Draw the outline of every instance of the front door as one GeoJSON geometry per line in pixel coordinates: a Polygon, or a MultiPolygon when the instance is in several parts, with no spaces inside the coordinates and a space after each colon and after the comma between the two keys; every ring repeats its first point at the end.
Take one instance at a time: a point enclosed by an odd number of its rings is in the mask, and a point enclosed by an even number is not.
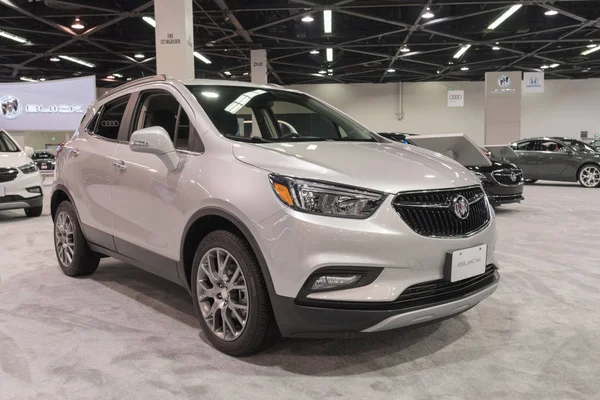
{"type": "Polygon", "coordinates": [[[168,132],[176,148],[180,161],[177,170],[171,171],[158,156],[131,151],[127,143],[120,144],[114,155],[116,175],[112,193],[114,212],[114,220],[113,224],[116,247],[118,252],[142,263],[149,271],[172,281],[177,280],[176,264],[180,257],[180,237],[181,227],[185,225],[185,212],[182,208],[180,187],[184,168],[191,153],[187,152],[191,127],[187,114],[173,94],[165,90],[149,90],[139,94],[135,110],[132,114],[133,119],[127,137],[127,141],[132,131],[152,126],[160,126],[168,132]]]}
{"type": "Polygon", "coordinates": [[[538,172],[539,156],[537,149],[538,141],[534,140],[527,140],[511,144],[511,148],[514,150],[518,157],[516,158],[511,158],[510,161],[514,163],[523,171],[524,179],[538,179],[537,172],[538,172]]]}
{"type": "Polygon", "coordinates": [[[575,174],[565,174],[566,171],[573,169],[573,160],[574,158],[571,150],[563,143],[551,140],[541,140],[538,154],[540,161],[538,171],[538,175],[540,179],[555,180],[561,180],[561,177],[566,175],[570,176],[575,174]]]}
{"type": "Polygon", "coordinates": [[[119,146],[118,137],[122,127],[122,121],[130,96],[126,95],[105,104],[89,122],[83,132],[79,132],[63,149],[69,160],[63,172],[66,181],[75,183],[69,187],[70,193],[77,209],[84,234],[87,240],[95,244],[114,251],[112,219],[113,205],[111,195],[113,156],[119,146]]]}

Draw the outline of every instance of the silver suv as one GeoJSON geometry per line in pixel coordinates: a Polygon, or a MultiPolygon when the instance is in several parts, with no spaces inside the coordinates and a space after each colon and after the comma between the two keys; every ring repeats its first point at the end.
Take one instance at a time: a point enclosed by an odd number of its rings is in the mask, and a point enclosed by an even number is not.
{"type": "Polygon", "coordinates": [[[78,131],[58,155],[51,204],[56,252],[61,269],[69,276],[90,275],[97,269],[100,257],[111,256],[178,283],[191,293],[201,326],[210,342],[220,351],[237,356],[258,352],[280,335],[312,337],[350,336],[431,322],[462,313],[493,293],[500,280],[493,254],[496,237],[494,213],[473,174],[449,158],[426,150],[387,141],[336,109],[307,94],[278,87],[227,81],[191,80],[186,82],[162,76],[131,82],[107,93],[90,107],[78,131]]]}

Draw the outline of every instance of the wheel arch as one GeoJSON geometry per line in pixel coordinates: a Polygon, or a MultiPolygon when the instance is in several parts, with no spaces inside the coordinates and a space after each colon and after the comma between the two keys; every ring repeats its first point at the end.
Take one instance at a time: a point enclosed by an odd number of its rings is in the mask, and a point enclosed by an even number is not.
{"type": "Polygon", "coordinates": [[[57,208],[62,202],[66,200],[70,202],[73,206],[77,215],[78,220],[79,219],[79,215],[75,204],[72,199],[72,197],[66,187],[62,185],[58,185],[54,187],[51,197],[50,206],[50,212],[52,220],[54,221],[55,216],[57,208]]]}
{"type": "Polygon", "coordinates": [[[231,230],[241,235],[250,245],[259,263],[264,278],[271,297],[275,293],[270,273],[264,256],[254,236],[248,227],[237,217],[228,211],[218,207],[210,207],[198,211],[193,214],[188,221],[184,229],[181,242],[180,255],[180,260],[178,263],[179,274],[186,288],[191,292],[191,272],[194,255],[198,245],[203,238],[209,233],[219,229],[231,230]]]}

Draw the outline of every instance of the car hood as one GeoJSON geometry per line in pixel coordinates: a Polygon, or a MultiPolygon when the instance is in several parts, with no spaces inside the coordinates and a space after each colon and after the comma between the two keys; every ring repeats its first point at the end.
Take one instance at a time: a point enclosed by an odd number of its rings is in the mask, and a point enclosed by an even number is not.
{"type": "Polygon", "coordinates": [[[455,161],[438,153],[413,146],[396,143],[320,142],[253,144],[238,142],[233,145],[234,157],[243,162],[279,174],[339,183],[391,193],[402,191],[453,188],[478,184],[473,174],[455,161]]]}
{"type": "Polygon", "coordinates": [[[468,166],[467,168],[474,171],[485,172],[490,172],[503,169],[513,169],[515,170],[520,169],[513,164],[513,163],[494,157],[489,157],[492,164],[491,166],[468,166]]]}
{"type": "Polygon", "coordinates": [[[0,168],[20,167],[33,161],[23,152],[0,152],[0,168]]]}

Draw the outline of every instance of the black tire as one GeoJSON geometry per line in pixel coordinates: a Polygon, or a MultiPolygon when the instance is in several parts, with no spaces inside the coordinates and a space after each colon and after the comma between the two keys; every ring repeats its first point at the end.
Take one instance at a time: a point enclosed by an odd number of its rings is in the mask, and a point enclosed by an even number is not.
{"type": "Polygon", "coordinates": [[[42,213],[43,207],[41,206],[39,207],[33,207],[24,209],[25,213],[27,217],[39,217],[42,213]]]}
{"type": "Polygon", "coordinates": [[[525,183],[529,184],[533,184],[539,180],[535,179],[525,179],[525,183]]]}
{"type": "Polygon", "coordinates": [[[587,188],[595,188],[600,187],[600,181],[594,185],[588,185],[584,184],[583,180],[583,176],[584,170],[592,168],[599,172],[600,172],[600,165],[593,163],[589,163],[584,165],[583,165],[579,170],[577,174],[577,179],[580,185],[587,188]]]}
{"type": "Polygon", "coordinates": [[[95,253],[90,249],[84,236],[77,218],[77,215],[72,204],[68,201],[63,201],[57,208],[54,220],[54,236],[55,250],[58,262],[61,269],[65,275],[73,277],[86,276],[93,274],[97,270],[100,259],[99,255],[95,253]],[[74,247],[74,254],[70,264],[64,263],[59,254],[59,250],[57,234],[58,227],[57,222],[61,213],[66,213],[72,225],[73,234],[72,235],[74,247]]]}
{"type": "Polygon", "coordinates": [[[243,237],[230,231],[218,230],[210,233],[202,240],[197,249],[194,258],[191,279],[192,292],[194,305],[201,328],[212,345],[218,350],[229,355],[239,357],[246,356],[257,353],[273,344],[279,335],[271,307],[267,288],[257,259],[251,247],[243,237]],[[202,258],[208,252],[217,248],[224,249],[234,257],[243,273],[247,289],[247,298],[248,310],[246,323],[240,335],[235,339],[229,341],[219,338],[211,329],[203,317],[198,298],[198,272],[202,258]]]}

